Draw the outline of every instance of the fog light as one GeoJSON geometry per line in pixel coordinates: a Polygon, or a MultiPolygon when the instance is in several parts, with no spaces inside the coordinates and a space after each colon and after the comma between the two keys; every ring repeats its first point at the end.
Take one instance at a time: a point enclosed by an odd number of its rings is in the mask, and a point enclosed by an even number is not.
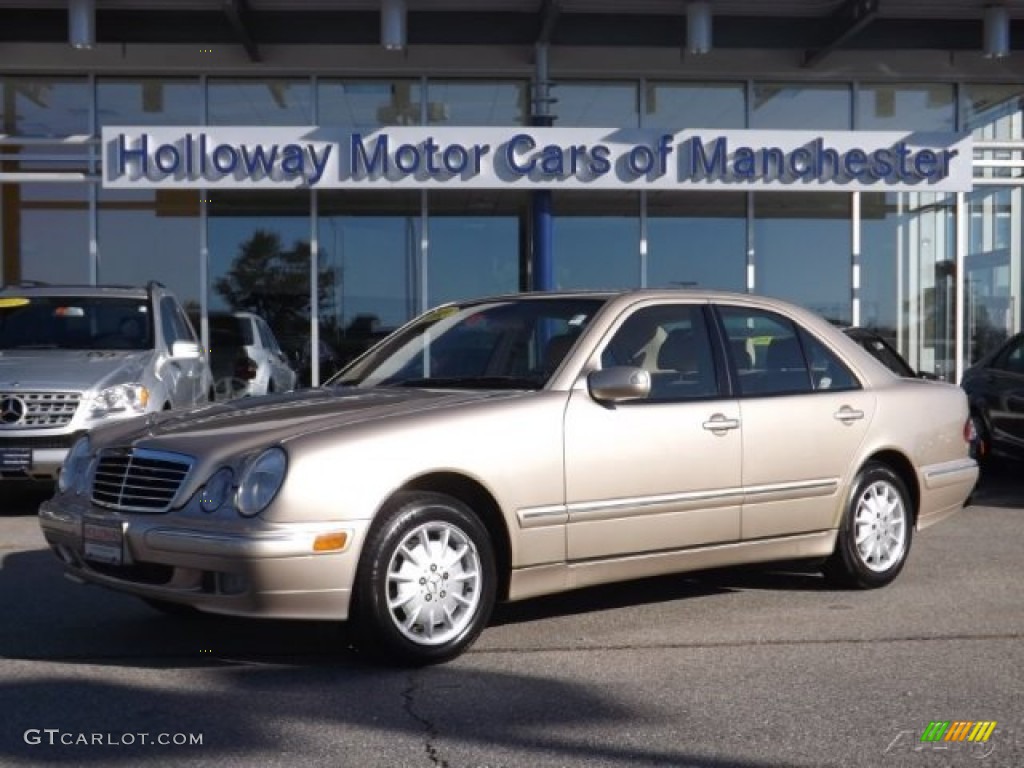
{"type": "Polygon", "coordinates": [[[225,595],[236,595],[245,593],[248,588],[248,580],[245,575],[225,572],[221,572],[217,574],[217,593],[225,595]]]}
{"type": "Polygon", "coordinates": [[[229,468],[223,467],[212,476],[200,493],[199,500],[200,509],[208,513],[216,511],[226,500],[232,488],[233,480],[233,473],[229,468]]]}

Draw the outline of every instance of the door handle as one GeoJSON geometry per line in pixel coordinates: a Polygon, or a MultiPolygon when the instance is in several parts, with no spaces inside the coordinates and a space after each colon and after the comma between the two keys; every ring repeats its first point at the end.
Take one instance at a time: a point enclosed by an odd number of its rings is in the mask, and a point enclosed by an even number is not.
{"type": "Polygon", "coordinates": [[[864,418],[864,412],[860,410],[855,410],[848,406],[844,405],[841,409],[834,414],[834,418],[848,424],[854,421],[859,420],[864,418]]]}
{"type": "Polygon", "coordinates": [[[722,413],[716,413],[707,420],[702,423],[702,427],[706,430],[717,433],[729,430],[738,429],[741,422],[737,419],[732,419],[726,418],[722,413]]]}

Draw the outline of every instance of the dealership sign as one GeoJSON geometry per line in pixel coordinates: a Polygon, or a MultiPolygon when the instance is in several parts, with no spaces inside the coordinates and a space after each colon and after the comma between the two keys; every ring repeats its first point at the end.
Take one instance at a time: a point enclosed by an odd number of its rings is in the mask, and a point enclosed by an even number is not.
{"type": "Polygon", "coordinates": [[[220,188],[253,189],[291,188],[466,189],[579,189],[862,190],[955,192],[972,189],[972,152],[970,136],[952,133],[816,131],[686,130],[673,133],[651,129],[480,127],[389,127],[369,132],[335,127],[234,127],[110,126],[103,128],[103,185],[112,188],[220,188]]]}

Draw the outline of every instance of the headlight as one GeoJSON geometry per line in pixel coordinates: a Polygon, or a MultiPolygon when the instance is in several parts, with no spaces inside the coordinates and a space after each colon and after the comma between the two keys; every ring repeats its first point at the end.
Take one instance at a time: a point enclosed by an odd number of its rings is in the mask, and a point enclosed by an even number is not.
{"type": "Polygon", "coordinates": [[[95,418],[99,418],[114,414],[123,414],[134,415],[144,413],[149,400],[149,392],[145,387],[139,384],[123,384],[107,388],[99,392],[93,399],[91,406],[91,415],[95,418]]]}
{"type": "Polygon", "coordinates": [[[214,473],[200,492],[199,499],[200,508],[205,512],[211,513],[219,509],[227,498],[231,489],[234,477],[231,469],[224,467],[214,473]]]}
{"type": "Polygon", "coordinates": [[[90,448],[90,439],[86,436],[78,439],[73,445],[66,457],[58,475],[58,488],[61,493],[65,493],[76,487],[81,490],[81,480],[89,460],[90,448]]]}
{"type": "Polygon", "coordinates": [[[247,466],[242,475],[237,493],[236,502],[240,514],[247,517],[255,516],[268,506],[282,485],[285,475],[287,464],[286,454],[281,448],[275,447],[266,450],[247,466]]]}

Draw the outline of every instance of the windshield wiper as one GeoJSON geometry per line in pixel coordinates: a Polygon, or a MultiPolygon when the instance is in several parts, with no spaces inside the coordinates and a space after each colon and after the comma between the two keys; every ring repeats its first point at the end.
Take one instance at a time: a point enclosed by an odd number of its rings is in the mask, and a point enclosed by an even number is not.
{"type": "Polygon", "coordinates": [[[440,377],[405,379],[384,384],[381,386],[436,388],[495,389],[539,389],[543,384],[543,380],[536,377],[487,376],[477,377],[440,377]]]}

